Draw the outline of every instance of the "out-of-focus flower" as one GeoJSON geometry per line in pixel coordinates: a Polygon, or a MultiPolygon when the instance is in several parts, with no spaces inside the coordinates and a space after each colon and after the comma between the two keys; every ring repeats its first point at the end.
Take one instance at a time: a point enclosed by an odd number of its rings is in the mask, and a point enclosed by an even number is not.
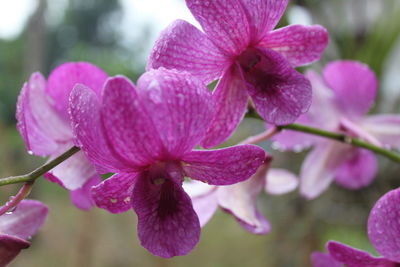
{"type": "MultiPolygon", "coordinates": [[[[83,62],[70,63],[66,63],[56,68],[49,76],[47,83],[44,77],[39,73],[32,74],[28,82],[24,84],[18,99],[16,116],[18,121],[17,128],[24,140],[29,153],[35,155],[48,157],[50,161],[74,145],[74,138],[68,114],[68,99],[71,91],[76,83],[82,83],[92,88],[98,96],[105,81],[108,77],[106,73],[97,67],[91,64],[83,62]]],[[[85,156],[83,152],[78,153],[62,163],[50,171],[44,176],[49,180],[57,183],[71,191],[71,200],[78,207],[85,210],[89,209],[95,204],[91,198],[89,188],[93,185],[100,183],[100,178],[93,167],[85,156]]]]}
{"type": "Polygon", "coordinates": [[[70,107],[74,131],[82,148],[94,164],[116,174],[92,189],[93,196],[97,205],[113,213],[125,212],[133,207],[138,217],[138,234],[142,245],[155,255],[169,257],[187,254],[198,243],[200,232],[199,220],[192,206],[190,198],[181,187],[185,176],[214,185],[229,185],[249,179],[265,159],[265,153],[260,147],[249,145],[241,145],[219,150],[197,151],[192,149],[202,140],[213,115],[214,104],[208,90],[203,83],[188,73],[182,73],[171,70],[159,69],[147,72],[139,79],[137,91],[129,80],[123,77],[108,79],[100,101],[92,90],[82,85],[76,86],[71,94],[70,107]]]}
{"type": "Polygon", "coordinates": [[[38,201],[32,200],[22,200],[14,211],[4,214],[0,216],[0,267],[4,267],[16,257],[22,249],[29,248],[30,244],[27,240],[33,236],[43,224],[47,217],[48,210],[47,206],[38,201]]]}
{"type": "Polygon", "coordinates": [[[210,0],[204,1],[186,0],[187,5],[190,10],[203,29],[204,33],[185,21],[177,20],[162,32],[152,51],[147,68],[157,68],[162,67],[187,71],[201,79],[204,83],[209,83],[216,79],[220,79],[213,96],[217,104],[215,115],[202,142],[202,147],[212,147],[226,140],[236,128],[243,117],[248,105],[249,96],[251,96],[257,110],[263,119],[272,124],[287,124],[296,120],[299,116],[307,111],[311,103],[311,88],[308,80],[292,68],[313,62],[319,59],[328,42],[328,33],[322,26],[310,26],[292,25],[273,31],[286,8],[288,0],[210,0]]]}
{"type": "MultiPolygon", "coordinates": [[[[353,137],[359,138],[379,146],[400,147],[400,115],[389,114],[365,116],[374,102],[377,89],[377,81],[375,75],[366,65],[352,61],[337,61],[327,65],[324,70],[322,78],[314,72],[309,72],[305,75],[310,79],[313,87],[313,103],[308,113],[301,116],[297,122],[333,131],[341,132],[353,137]]],[[[308,198],[314,198],[321,194],[330,184],[334,180],[339,184],[347,188],[356,189],[369,185],[375,177],[377,169],[377,161],[375,156],[372,152],[345,144],[301,133],[286,131],[274,137],[277,146],[283,149],[299,149],[314,145],[314,147],[303,163],[300,175],[300,192],[308,198]]]]}
{"type": "Polygon", "coordinates": [[[283,169],[269,169],[269,163],[272,158],[268,155],[266,161],[250,179],[233,185],[225,186],[213,186],[204,184],[194,181],[184,183],[184,187],[188,192],[192,199],[193,206],[200,219],[200,225],[203,226],[207,223],[219,206],[225,211],[233,215],[243,228],[252,233],[257,234],[267,234],[270,230],[270,224],[257,208],[257,198],[263,189],[270,194],[285,194],[297,188],[298,180],[296,176],[289,172],[283,169]]]}
{"type": "Polygon", "coordinates": [[[378,200],[371,212],[368,221],[368,235],[371,242],[374,247],[383,257],[376,257],[372,256],[368,253],[340,243],[333,241],[328,242],[327,247],[329,255],[321,253],[312,254],[313,267],[323,267],[331,265],[323,265],[324,258],[327,262],[329,257],[334,262],[345,264],[350,267],[393,267],[400,266],[400,223],[399,219],[400,213],[400,189],[395,189],[386,194],[378,200]]]}

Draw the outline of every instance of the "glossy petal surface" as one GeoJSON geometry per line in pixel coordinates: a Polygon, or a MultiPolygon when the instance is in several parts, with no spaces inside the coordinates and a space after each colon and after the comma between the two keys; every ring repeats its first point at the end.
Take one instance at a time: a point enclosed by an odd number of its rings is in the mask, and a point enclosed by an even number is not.
{"type": "Polygon", "coordinates": [[[207,84],[221,76],[223,71],[230,63],[228,58],[222,54],[220,50],[212,43],[208,37],[194,26],[187,22],[182,20],[176,20],[163,31],[155,44],[151,53],[147,67],[147,71],[152,68],[155,69],[162,67],[169,69],[175,69],[181,71],[187,71],[200,79],[207,84]]]}
{"type": "Polygon", "coordinates": [[[6,266],[19,254],[20,250],[28,248],[30,245],[30,243],[22,239],[13,236],[2,234],[0,234],[0,267],[4,267],[6,266]]]}
{"type": "Polygon", "coordinates": [[[342,267],[342,264],[336,261],[331,257],[328,255],[324,253],[318,252],[313,252],[311,255],[311,262],[313,267],[342,267]]]}
{"type": "Polygon", "coordinates": [[[212,185],[229,185],[243,181],[251,177],[265,160],[265,151],[258,147],[251,145],[239,145],[237,146],[215,150],[207,150],[193,151],[184,156],[182,160],[184,161],[183,168],[187,176],[193,179],[205,182],[212,185]]]}

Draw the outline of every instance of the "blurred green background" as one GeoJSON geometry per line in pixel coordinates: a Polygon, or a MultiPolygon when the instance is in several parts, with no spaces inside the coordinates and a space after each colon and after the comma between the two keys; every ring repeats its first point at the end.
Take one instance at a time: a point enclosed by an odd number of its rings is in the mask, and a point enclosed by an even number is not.
{"type": "MultiPolygon", "coordinates": [[[[298,196],[297,192],[282,196],[270,196],[263,194],[259,200],[259,207],[274,227],[270,234],[263,236],[252,235],[244,231],[231,216],[220,211],[203,230],[200,242],[190,255],[167,260],[154,257],[139,245],[136,234],[136,217],[132,211],[117,216],[98,209],[84,213],[70,205],[68,192],[43,179],[39,179],[33,190],[31,197],[45,202],[51,209],[45,225],[33,239],[31,248],[22,252],[10,266],[16,267],[75,266],[81,267],[170,266],[250,266],[310,266],[309,255],[313,250],[323,250],[326,240],[334,239],[375,253],[368,240],[365,226],[368,214],[374,202],[387,191],[400,185],[400,166],[381,158],[379,176],[370,187],[357,191],[349,191],[334,185],[322,196],[312,201],[308,201],[298,196]]],[[[17,0],[0,2],[0,177],[25,173],[43,163],[44,159],[27,155],[24,145],[15,128],[15,104],[21,86],[33,71],[40,71],[47,76],[51,69],[65,61],[89,61],[101,67],[111,75],[123,74],[135,81],[144,70],[145,63],[153,42],[160,30],[175,18],[191,19],[183,0],[84,0],[17,0]]],[[[323,59],[310,67],[318,70],[329,61],[343,58],[360,60],[370,65],[380,79],[379,97],[373,112],[400,112],[400,0],[293,0],[279,26],[291,23],[318,23],[326,27],[330,33],[331,41],[323,59]]],[[[287,168],[297,173],[305,153],[283,153],[271,150],[268,142],[263,147],[275,156],[273,167],[287,168]]],[[[233,144],[249,135],[261,132],[264,126],[259,120],[245,119],[237,132],[227,143],[233,144]]],[[[0,187],[0,199],[3,203],[18,190],[18,186],[0,187]]]]}

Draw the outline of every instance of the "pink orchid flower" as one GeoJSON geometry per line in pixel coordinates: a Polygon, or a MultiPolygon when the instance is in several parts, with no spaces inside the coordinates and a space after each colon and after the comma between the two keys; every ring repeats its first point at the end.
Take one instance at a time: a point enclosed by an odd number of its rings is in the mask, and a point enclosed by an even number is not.
{"type": "Polygon", "coordinates": [[[27,240],[33,236],[43,224],[47,217],[48,210],[47,206],[38,201],[32,200],[22,200],[13,212],[4,214],[0,216],[0,267],[7,266],[19,253],[23,249],[29,248],[30,244],[27,240]]]}
{"type": "MultiPolygon", "coordinates": [[[[377,81],[375,75],[366,65],[353,61],[337,61],[327,65],[323,72],[323,78],[313,72],[309,72],[305,75],[310,79],[313,87],[313,103],[308,113],[300,117],[298,122],[303,124],[322,128],[330,131],[341,132],[353,137],[360,138],[366,141],[379,146],[400,147],[400,115],[389,114],[365,116],[375,100],[377,88],[377,81]]],[[[334,180],[340,185],[350,189],[357,189],[369,185],[373,180],[377,171],[377,161],[375,156],[372,152],[345,144],[291,131],[286,131],[274,137],[277,145],[284,149],[293,149],[304,148],[313,145],[313,149],[307,156],[302,166],[300,176],[300,192],[309,199],[314,198],[321,194],[330,184],[334,180]]]]}
{"type": "MultiPolygon", "coordinates": [[[[39,73],[32,74],[28,82],[24,84],[18,99],[16,116],[18,121],[17,128],[24,140],[29,153],[39,156],[49,157],[49,160],[53,159],[74,145],[74,138],[68,114],[68,98],[71,91],[76,83],[81,83],[90,86],[98,95],[104,83],[107,78],[107,74],[97,67],[91,64],[83,62],[76,63],[65,63],[53,70],[49,77],[47,83],[43,76],[39,73]]],[[[93,167],[85,156],[83,152],[78,153],[62,163],[46,174],[45,177],[51,181],[56,182],[71,192],[71,200],[78,207],[84,210],[90,209],[94,204],[90,194],[90,187],[100,182],[100,178],[93,167]]]]}
{"type": "Polygon", "coordinates": [[[75,87],[71,95],[70,108],[74,131],[82,148],[93,163],[100,166],[105,170],[116,174],[92,189],[93,196],[97,205],[113,213],[121,213],[133,208],[138,217],[138,233],[141,244],[153,254],[163,257],[170,257],[186,254],[192,250],[199,240],[200,230],[199,220],[193,208],[190,198],[181,187],[185,176],[214,185],[230,185],[250,178],[265,159],[265,152],[257,146],[247,145],[236,146],[220,150],[198,151],[193,149],[204,136],[214,110],[214,103],[206,86],[189,74],[162,69],[147,71],[138,81],[137,90],[129,80],[123,77],[113,77],[106,82],[100,101],[91,89],[81,85],[75,87]]]}
{"type": "Polygon", "coordinates": [[[400,189],[396,189],[389,192],[379,199],[371,211],[368,221],[368,235],[371,242],[374,247],[383,257],[376,257],[372,256],[368,253],[334,241],[328,242],[327,247],[329,255],[318,252],[312,255],[313,267],[341,266],[345,264],[350,267],[393,267],[400,266],[400,223],[399,219],[400,213],[400,189]],[[330,258],[333,262],[337,262],[337,265],[323,265],[324,261],[328,262],[330,258]]]}
{"type": "Polygon", "coordinates": [[[268,193],[274,195],[284,194],[292,191],[297,188],[298,180],[296,176],[286,170],[282,169],[269,168],[271,157],[268,155],[266,161],[250,179],[233,185],[225,186],[213,186],[200,183],[193,181],[184,183],[184,187],[188,192],[192,199],[193,206],[199,217],[201,227],[203,227],[211,218],[219,205],[225,211],[233,215],[242,227],[253,234],[267,234],[270,230],[270,224],[257,208],[257,198],[263,189],[268,193]]]}
{"type": "Polygon", "coordinates": [[[214,117],[202,142],[203,147],[210,148],[223,142],[232,134],[245,114],[250,95],[260,116],[268,122],[274,124],[286,124],[294,122],[299,116],[307,111],[311,103],[311,88],[307,79],[292,68],[313,62],[319,59],[328,42],[328,33],[322,26],[310,26],[292,25],[277,30],[273,30],[287,7],[288,0],[211,0],[204,1],[192,0],[186,0],[186,4],[196,19],[202,26],[203,32],[187,22],[182,20],[177,20],[161,33],[160,37],[156,42],[149,59],[147,69],[163,67],[167,68],[187,71],[196,76],[206,83],[210,83],[216,79],[220,79],[213,96],[217,105],[214,117]]]}

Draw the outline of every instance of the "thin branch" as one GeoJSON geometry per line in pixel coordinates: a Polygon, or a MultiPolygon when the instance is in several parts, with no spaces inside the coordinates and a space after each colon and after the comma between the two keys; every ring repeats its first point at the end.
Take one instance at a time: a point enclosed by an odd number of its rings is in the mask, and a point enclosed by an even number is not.
{"type": "Polygon", "coordinates": [[[256,144],[265,141],[269,139],[280,132],[280,131],[281,130],[276,127],[272,127],[267,130],[257,135],[253,136],[251,136],[240,142],[239,144],[256,144]]]}
{"type": "Polygon", "coordinates": [[[19,183],[26,182],[32,182],[61,163],[69,158],[79,151],[81,149],[75,146],[74,146],[56,158],[46,163],[40,167],[33,171],[27,174],[18,176],[13,176],[5,178],[0,179],[0,186],[19,183]]]}
{"type": "Polygon", "coordinates": [[[34,181],[32,181],[24,184],[16,195],[12,197],[10,197],[10,199],[4,206],[0,207],[0,216],[8,212],[13,210],[22,200],[28,196],[31,191],[34,181]]]}

